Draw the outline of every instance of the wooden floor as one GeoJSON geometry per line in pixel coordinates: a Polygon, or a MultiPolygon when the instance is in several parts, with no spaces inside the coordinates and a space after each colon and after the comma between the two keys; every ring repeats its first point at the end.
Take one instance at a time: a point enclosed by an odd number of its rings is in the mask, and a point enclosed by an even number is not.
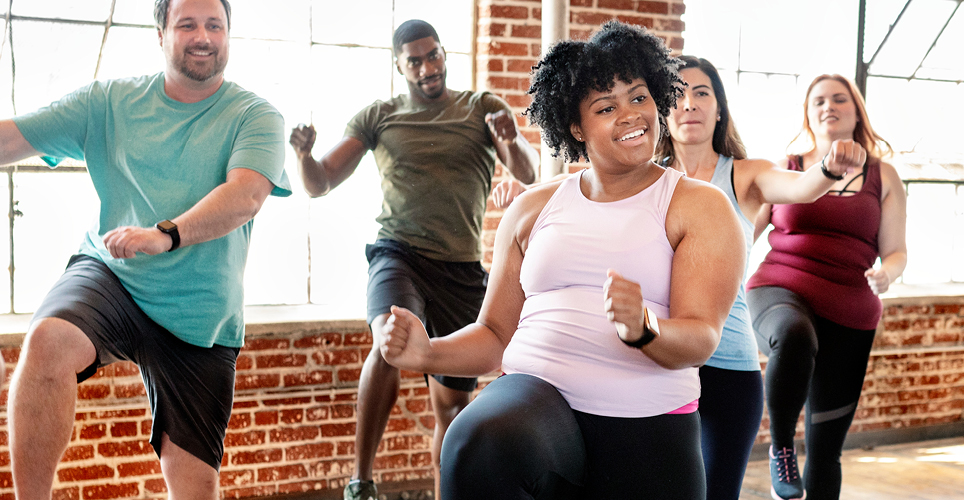
{"type": "MultiPolygon", "coordinates": [[[[843,484],[840,500],[964,500],[964,437],[878,447],[871,450],[858,449],[845,451],[842,458],[843,472],[843,484]]],[[[740,500],[770,499],[770,482],[768,461],[751,461],[748,467],[740,500]]]]}

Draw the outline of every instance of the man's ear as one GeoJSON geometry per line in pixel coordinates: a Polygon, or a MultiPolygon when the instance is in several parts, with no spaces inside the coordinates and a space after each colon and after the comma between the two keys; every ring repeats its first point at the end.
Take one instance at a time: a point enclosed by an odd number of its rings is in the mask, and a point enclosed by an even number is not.
{"type": "Polygon", "coordinates": [[[159,45],[162,47],[163,47],[163,33],[161,29],[158,29],[157,32],[159,45]]]}
{"type": "Polygon", "coordinates": [[[395,63],[396,69],[400,75],[404,76],[404,74],[401,68],[400,64],[400,60],[397,58],[396,57],[395,63]]]}

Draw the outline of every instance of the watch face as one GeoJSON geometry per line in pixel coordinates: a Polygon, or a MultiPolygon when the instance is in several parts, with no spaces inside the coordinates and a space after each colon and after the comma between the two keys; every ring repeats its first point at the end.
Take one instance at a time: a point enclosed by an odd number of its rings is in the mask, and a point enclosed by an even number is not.
{"type": "Polygon", "coordinates": [[[169,220],[165,220],[157,223],[157,228],[164,232],[169,232],[174,230],[178,226],[169,220]]]}

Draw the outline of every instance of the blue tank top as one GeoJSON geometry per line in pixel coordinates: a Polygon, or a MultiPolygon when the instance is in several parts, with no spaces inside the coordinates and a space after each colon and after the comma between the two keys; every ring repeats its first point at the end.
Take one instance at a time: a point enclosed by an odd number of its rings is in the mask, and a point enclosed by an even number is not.
{"type": "MultiPolygon", "coordinates": [[[[741,283],[736,300],[725,323],[718,348],[706,363],[707,366],[723,369],[739,371],[760,371],[758,348],[751,324],[746,298],[745,286],[741,283]]],[[[721,189],[728,197],[737,213],[746,240],[747,262],[753,241],[753,224],[743,213],[739,206],[733,186],[733,159],[721,154],[710,182],[721,189]]]]}

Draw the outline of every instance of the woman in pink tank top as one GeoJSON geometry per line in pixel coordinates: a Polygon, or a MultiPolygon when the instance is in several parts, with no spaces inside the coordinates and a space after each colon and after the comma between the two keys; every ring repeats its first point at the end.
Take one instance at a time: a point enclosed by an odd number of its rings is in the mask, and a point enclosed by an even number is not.
{"type": "Polygon", "coordinates": [[[660,38],[642,29],[612,21],[588,41],[562,41],[547,51],[534,72],[528,117],[541,128],[548,145],[571,162],[587,157],[591,168],[563,180],[535,186],[513,202],[498,227],[489,284],[478,321],[444,338],[429,339],[416,316],[395,307],[380,348],[386,360],[399,368],[451,375],[485,374],[502,366],[507,374],[489,384],[454,420],[441,447],[441,487],[444,500],[508,498],[571,499],[705,499],[705,476],[699,451],[698,368],[716,349],[724,322],[739,288],[745,258],[742,231],[728,199],[719,190],[651,162],[668,114],[682,88],[676,62],[660,38]]]}
{"type": "Polygon", "coordinates": [[[770,222],[774,227],[768,238],[772,249],[747,284],[747,298],[760,349],[768,356],[765,388],[770,424],[771,495],[778,500],[809,498],[815,500],[839,498],[841,481],[840,457],[846,435],[857,407],[875,330],[882,314],[879,297],[903,271],[906,264],[906,194],[895,168],[879,159],[891,148],[871,127],[862,96],[850,81],[839,75],[821,75],[810,84],[804,104],[804,123],[800,137],[810,144],[806,153],[781,160],[781,167],[793,170],[819,170],[836,181],[828,194],[810,204],[776,205],[763,211],[757,222],[758,232],[770,222]],[[835,176],[826,166],[855,142],[869,152],[863,168],[849,175],[835,176]],[[799,474],[794,443],[796,423],[806,404],[805,438],[807,457],[805,473],[799,474]]]}

